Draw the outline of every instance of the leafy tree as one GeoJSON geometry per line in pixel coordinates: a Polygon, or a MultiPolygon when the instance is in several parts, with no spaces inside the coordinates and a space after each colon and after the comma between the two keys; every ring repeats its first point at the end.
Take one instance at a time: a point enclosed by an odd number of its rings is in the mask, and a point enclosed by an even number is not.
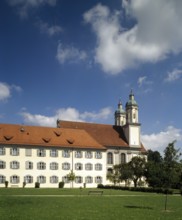
{"type": "Polygon", "coordinates": [[[158,151],[154,151],[150,150],[148,151],[147,160],[145,173],[146,181],[148,182],[149,186],[154,187],[162,187],[163,183],[162,179],[163,173],[163,159],[159,152],[158,151]]]}
{"type": "Polygon", "coordinates": [[[119,165],[116,165],[114,166],[112,171],[108,172],[107,177],[107,179],[115,185],[118,183],[120,183],[120,178],[119,165]]]}
{"type": "Polygon", "coordinates": [[[128,164],[129,166],[129,171],[130,169],[132,173],[131,178],[134,183],[134,186],[137,187],[138,181],[140,179],[144,176],[145,172],[146,165],[146,161],[144,157],[142,157],[136,156],[135,158],[134,156],[128,164]]]}
{"type": "Polygon", "coordinates": [[[72,184],[72,189],[73,187],[73,183],[76,177],[72,169],[71,172],[67,175],[68,179],[72,184]]]}
{"type": "Polygon", "coordinates": [[[164,187],[168,188],[172,187],[177,184],[180,180],[181,170],[181,166],[179,162],[179,159],[181,154],[179,153],[179,149],[175,149],[174,145],[176,141],[172,141],[174,142],[168,144],[168,145],[164,151],[164,176],[163,183],[164,187]]]}
{"type": "Polygon", "coordinates": [[[131,179],[132,181],[133,172],[131,168],[128,163],[124,163],[119,165],[118,164],[120,171],[120,179],[121,181],[125,181],[125,186],[127,186],[127,185],[130,181],[131,179]]]}

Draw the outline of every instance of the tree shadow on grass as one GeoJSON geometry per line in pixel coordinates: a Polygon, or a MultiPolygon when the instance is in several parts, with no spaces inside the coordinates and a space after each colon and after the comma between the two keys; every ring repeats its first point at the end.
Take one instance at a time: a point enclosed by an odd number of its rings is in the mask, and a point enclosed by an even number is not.
{"type": "Polygon", "coordinates": [[[153,210],[153,208],[152,207],[142,206],[129,205],[125,205],[127,206],[124,206],[124,208],[128,208],[137,209],[146,209],[153,210]]]}

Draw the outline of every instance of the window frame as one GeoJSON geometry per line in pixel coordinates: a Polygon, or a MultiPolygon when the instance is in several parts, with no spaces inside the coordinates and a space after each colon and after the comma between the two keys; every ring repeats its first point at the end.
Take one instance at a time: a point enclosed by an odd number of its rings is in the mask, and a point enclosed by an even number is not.
{"type": "Polygon", "coordinates": [[[50,165],[50,170],[58,170],[58,163],[56,162],[51,162],[50,165]]]}
{"type": "Polygon", "coordinates": [[[46,170],[46,163],[42,161],[38,162],[37,163],[37,170],[46,170]]]}
{"type": "Polygon", "coordinates": [[[10,164],[10,168],[13,169],[19,169],[20,167],[20,162],[18,161],[11,161],[10,164]]]}

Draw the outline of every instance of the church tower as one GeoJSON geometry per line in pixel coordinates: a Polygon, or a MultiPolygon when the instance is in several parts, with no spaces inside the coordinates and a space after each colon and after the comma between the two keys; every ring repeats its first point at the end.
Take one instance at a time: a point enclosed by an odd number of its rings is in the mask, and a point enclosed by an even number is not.
{"type": "Polygon", "coordinates": [[[138,112],[138,105],[136,101],[135,100],[134,95],[132,89],[129,96],[129,99],[125,106],[126,112],[126,123],[123,127],[125,134],[127,141],[128,139],[128,145],[129,143],[130,147],[141,147],[140,140],[140,128],[141,124],[139,123],[138,112]]]}
{"type": "Polygon", "coordinates": [[[118,108],[115,112],[115,125],[118,126],[122,126],[126,124],[126,113],[123,109],[121,101],[121,99],[118,104],[118,108]]]}

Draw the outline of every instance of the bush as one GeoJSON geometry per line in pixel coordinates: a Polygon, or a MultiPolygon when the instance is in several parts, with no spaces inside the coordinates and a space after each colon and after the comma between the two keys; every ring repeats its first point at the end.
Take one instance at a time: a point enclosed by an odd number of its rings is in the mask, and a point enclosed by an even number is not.
{"type": "Polygon", "coordinates": [[[62,181],[61,183],[60,181],[58,187],[60,188],[64,188],[64,182],[62,181]]]}
{"type": "Polygon", "coordinates": [[[5,181],[5,187],[8,188],[8,186],[9,182],[7,181],[5,181]]]}
{"type": "Polygon", "coordinates": [[[26,182],[23,182],[23,188],[25,188],[26,184],[26,182]]]}
{"type": "Polygon", "coordinates": [[[39,182],[35,182],[35,188],[40,188],[40,183],[39,182]]]}
{"type": "Polygon", "coordinates": [[[99,184],[98,183],[97,188],[104,188],[104,185],[103,184],[99,184]]]}

